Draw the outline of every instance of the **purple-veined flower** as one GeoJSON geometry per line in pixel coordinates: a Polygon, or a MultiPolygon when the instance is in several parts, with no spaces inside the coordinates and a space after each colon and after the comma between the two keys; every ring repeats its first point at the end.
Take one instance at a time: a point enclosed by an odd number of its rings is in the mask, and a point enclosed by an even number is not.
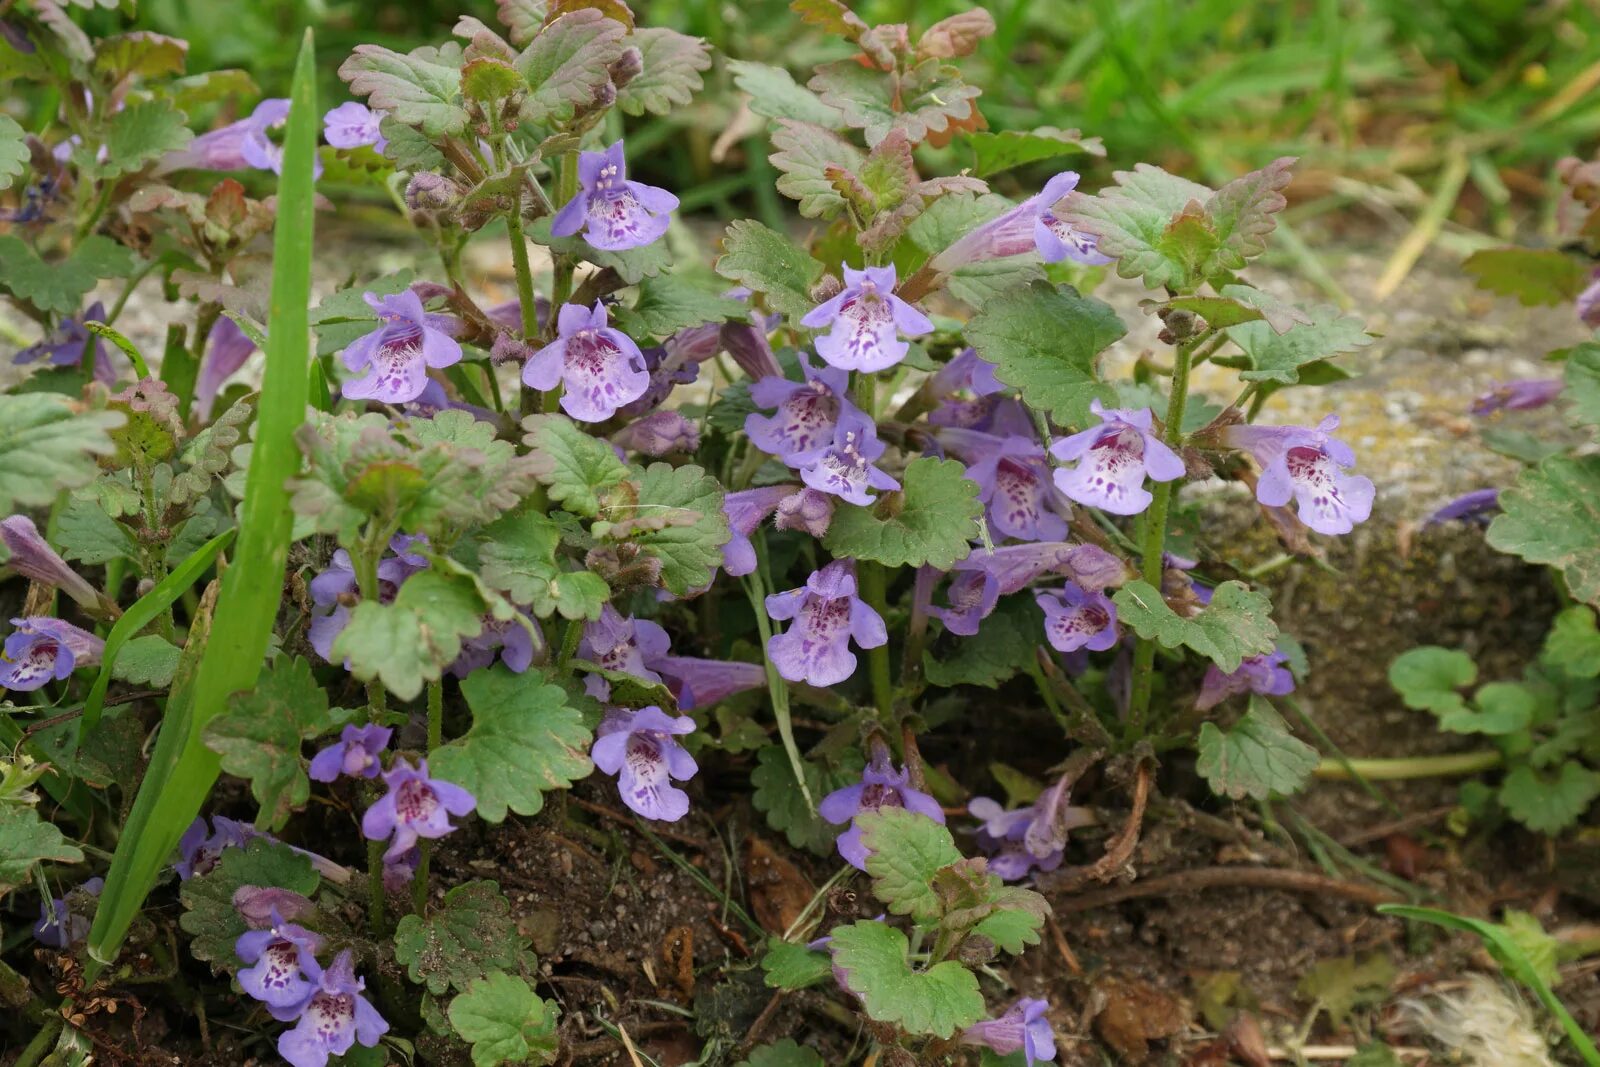
{"type": "Polygon", "coordinates": [[[945,817],[940,805],[932,796],[909,785],[909,772],[905,769],[895,770],[886,750],[879,747],[864,770],[861,782],[831,792],[819,803],[818,812],[828,822],[836,824],[851,823],[838,837],[835,844],[841,857],[863,871],[868,854],[856,818],[859,814],[892,807],[904,808],[944,825],[945,817]]]}
{"type": "MultiPolygon", "coordinates": [[[[281,171],[283,151],[282,146],[273,142],[268,133],[286,123],[291,103],[287,98],[269,98],[261,101],[250,116],[193,138],[185,148],[166,154],[157,170],[158,175],[184,169],[198,169],[228,171],[252,168],[277,173],[281,171]]],[[[321,175],[321,162],[318,158],[315,162],[315,174],[321,175]]]]}
{"type": "Polygon", "coordinates": [[[1355,464],[1354,451],[1328,434],[1340,424],[1337,415],[1328,415],[1317,428],[1238,425],[1226,428],[1220,437],[1225,444],[1250,451],[1263,469],[1257,485],[1257,501],[1269,507],[1282,507],[1297,499],[1299,517],[1309,528],[1322,534],[1336,535],[1350,532],[1355,524],[1369,518],[1375,491],[1370,479],[1344,471],[1355,464]]]}
{"type": "MultiPolygon", "coordinates": [[[[307,583],[313,602],[323,612],[313,615],[307,633],[308,641],[319,656],[331,664],[333,643],[349,621],[349,606],[359,595],[358,583],[349,554],[345,549],[335,551],[326,570],[307,583]]],[[[389,542],[389,551],[380,561],[377,568],[380,603],[391,603],[405,579],[429,566],[428,559],[412,550],[415,545],[427,546],[427,538],[422,535],[397,535],[389,542]]]]}
{"type": "Polygon", "coordinates": [[[802,352],[799,360],[806,380],[802,384],[779,376],[764,377],[750,385],[750,398],[759,409],[777,408],[772,416],[753,413],[745,418],[745,432],[757,447],[793,467],[802,466],[798,457],[813,455],[833,442],[836,427],[845,413],[861,414],[848,397],[848,372],[831,367],[814,367],[802,352]]]}
{"type": "Polygon", "coordinates": [[[381,876],[386,892],[395,893],[403,892],[413,881],[420,866],[421,853],[419,846],[414,846],[398,856],[384,859],[381,876]]]}
{"type": "Polygon", "coordinates": [[[293,922],[315,911],[315,906],[309,898],[295,891],[278,887],[243,884],[236,889],[232,898],[232,905],[252,930],[266,929],[282,921],[293,922]]]}
{"type": "Polygon", "coordinates": [[[445,368],[461,361],[462,348],[452,335],[456,321],[449,316],[425,312],[417,294],[408,289],[394,295],[363,294],[363,298],[377,315],[380,325],[345,348],[343,360],[351,372],[366,371],[362,377],[342,383],[342,394],[349,399],[372,399],[391,404],[402,404],[418,399],[427,383],[427,368],[445,368]]]}
{"type": "Polygon", "coordinates": [[[637,452],[650,457],[660,457],[675,453],[693,453],[698,449],[700,442],[700,428],[675,410],[658,410],[633,421],[612,436],[612,443],[625,450],[637,452]]]}
{"type": "Polygon", "coordinates": [[[723,508],[732,532],[731,540],[722,548],[724,570],[730,575],[738,577],[752,573],[757,567],[756,553],[750,538],[762,524],[796,489],[791,483],[749,489],[725,494],[723,508]]]}
{"type": "Polygon", "coordinates": [[[1499,488],[1473,490],[1454,499],[1438,509],[1426,521],[1426,526],[1457,520],[1470,522],[1487,523],[1491,514],[1499,510],[1499,488]]]}
{"type": "Polygon", "coordinates": [[[809,311],[800,322],[811,329],[831,328],[816,339],[815,346],[818,356],[835,368],[868,372],[881,371],[902,361],[910,346],[898,336],[919,336],[933,331],[933,324],[924,314],[894,294],[897,270],[893,267],[844,268],[844,287],[840,293],[809,311]]]}
{"type": "MultiPolygon", "coordinates": [[[[243,846],[257,838],[280,844],[277,838],[248,824],[215,814],[208,825],[205,817],[196,817],[178,842],[178,857],[172,865],[181,880],[204,874],[213,869],[226,849],[243,846]]],[[[307,857],[321,875],[339,884],[347,883],[351,876],[350,870],[316,853],[293,846],[286,846],[296,853],[307,857]]]]}
{"type": "Polygon", "coordinates": [[[562,408],[570,417],[583,422],[601,422],[611,417],[619,408],[643,395],[651,381],[638,345],[623,332],[608,326],[608,315],[603,303],[597,300],[592,309],[565,303],[558,313],[558,338],[534,354],[523,367],[522,380],[528,387],[545,392],[563,383],[562,408]]]}
{"type": "Polygon", "coordinates": [[[1094,651],[1103,651],[1115,645],[1119,637],[1115,605],[1101,592],[1090,592],[1069,581],[1059,592],[1041,592],[1036,595],[1036,602],[1045,614],[1045,633],[1050,645],[1058,651],[1070,652],[1083,648],[1094,651]]]}
{"type": "Polygon", "coordinates": [[[999,583],[991,572],[981,567],[958,570],[947,587],[948,607],[930,606],[927,613],[941,620],[950,632],[962,636],[973,636],[979,633],[979,623],[994,611],[999,597],[999,583]]]}
{"type": "Polygon", "coordinates": [[[999,597],[1015,593],[1045,574],[1065,574],[1082,590],[1096,591],[1121,584],[1130,574],[1127,562],[1096,545],[1061,542],[1039,542],[975,551],[965,560],[958,562],[947,592],[949,608],[931,607],[929,613],[942,620],[951,632],[967,637],[977,633],[980,621],[993,612],[999,597]]]}
{"type": "Polygon", "coordinates": [[[1564,388],[1564,381],[1560,378],[1543,379],[1519,379],[1495,384],[1486,392],[1475,399],[1470,410],[1474,416],[1483,416],[1504,410],[1533,410],[1547,405],[1557,398],[1564,388]]]}
{"type": "Polygon", "coordinates": [[[1054,212],[1054,206],[1076,183],[1076,177],[1064,188],[1051,189],[1064,175],[1057,175],[1040,195],[1044,205],[1034,219],[1034,238],[1035,246],[1041,257],[1047,263],[1059,262],[1069,259],[1082,265],[1102,265],[1112,262],[1111,258],[1099,252],[1097,236],[1077,229],[1054,212]],[[1051,199],[1051,194],[1058,190],[1060,194],[1051,199]]]}
{"type": "Polygon", "coordinates": [[[938,435],[940,442],[967,461],[967,476],[979,486],[979,499],[986,504],[989,525],[1002,536],[1021,540],[1056,542],[1067,535],[1067,522],[1052,509],[1053,485],[1044,450],[1032,437],[1012,435],[1001,437],[970,430],[946,429],[938,435]]]}
{"type": "Polygon", "coordinates": [[[1054,1061],[1056,1051],[1053,1032],[1046,1015],[1049,1006],[1046,1000],[1024,997],[1015,1002],[1006,1012],[996,1018],[978,1022],[961,1032],[961,1043],[986,1047],[1001,1057],[1023,1051],[1027,1067],[1042,1061],[1054,1061]]]}
{"type": "Polygon", "coordinates": [[[232,318],[225,315],[219,317],[208,335],[207,348],[198,373],[195,388],[195,409],[197,418],[203,422],[208,420],[216,398],[226,380],[239,370],[256,349],[255,342],[249,338],[232,318]]]}
{"type": "Polygon", "coordinates": [[[98,666],[104,647],[102,639],[65,621],[45,616],[12,618],[15,629],[4,641],[4,657],[0,661],[0,689],[19,691],[36,691],[50,681],[68,678],[76,667],[98,666]]]}
{"type": "Polygon", "coordinates": [[[886,626],[880,614],[857,596],[857,586],[852,563],[837,559],[811,574],[803,587],[769,595],[765,603],[768,615],[776,621],[794,620],[786,632],[774,635],[768,642],[768,654],[777,671],[787,680],[825,687],[840,683],[854,675],[857,659],[848,646],[852,640],[863,649],[877,648],[887,642],[886,626]]]}
{"type": "Polygon", "coordinates": [[[650,705],[631,712],[614,708],[600,726],[590,755],[598,770],[618,777],[619,795],[626,806],[644,818],[671,822],[682,818],[689,811],[689,796],[672,781],[687,781],[699,770],[695,760],[675,739],[694,732],[694,721],[687,716],[669,717],[659,706],[650,705]]]}
{"type": "Polygon", "coordinates": [[[720,344],[751,381],[755,382],[767,377],[782,377],[782,373],[770,344],[765,324],[760,326],[744,323],[726,322],[720,325],[719,334],[720,344]]]}
{"type": "Polygon", "coordinates": [[[780,530],[799,530],[819,539],[825,536],[830,526],[836,504],[836,497],[806,486],[785,498],[779,503],[774,525],[780,530]]]}
{"type": "Polygon", "coordinates": [[[660,345],[642,349],[643,364],[649,375],[649,384],[641,396],[617,409],[617,414],[626,418],[638,418],[649,414],[662,405],[677,386],[691,384],[697,380],[701,363],[713,358],[720,349],[720,324],[709,323],[680,330],[660,345]]]}
{"type": "Polygon", "coordinates": [[[1250,692],[1266,696],[1283,696],[1295,690],[1295,677],[1285,665],[1288,656],[1281,650],[1276,648],[1271,654],[1245,657],[1238,668],[1231,672],[1225,672],[1215,664],[1209,665],[1195,704],[1196,710],[1209,710],[1232,696],[1250,692]]]}
{"type": "Polygon", "coordinates": [[[875,423],[860,410],[853,407],[842,412],[834,428],[832,439],[827,445],[792,457],[794,465],[798,466],[802,481],[812,489],[835,496],[849,503],[865,506],[877,500],[869,490],[898,490],[901,484],[874,464],[887,448],[877,437],[875,423]]]}
{"type": "Polygon", "coordinates": [[[382,777],[388,791],[363,814],[362,831],[366,839],[376,841],[388,839],[390,843],[385,855],[386,861],[402,855],[424,838],[434,839],[445,836],[456,828],[449,820],[449,816],[465,816],[474,810],[476,802],[471,793],[456,784],[430,777],[426,760],[420,760],[415,769],[405,759],[398,759],[382,777]]]}
{"type": "Polygon", "coordinates": [[[52,367],[80,366],[86,349],[93,355],[95,380],[108,384],[114,382],[115,376],[105,341],[89,332],[83,323],[105,320],[106,310],[102,302],[96,301],[81,316],[61,319],[53,330],[41,341],[17,352],[13,358],[14,364],[28,364],[42,359],[52,367]]]}
{"type": "Polygon", "coordinates": [[[325,972],[310,955],[303,957],[303,966],[314,987],[309,997],[293,1011],[272,1008],[273,1015],[281,1021],[298,1020],[296,1026],[280,1035],[277,1044],[278,1053],[294,1067],[325,1067],[331,1057],[344,1054],[356,1043],[369,1048],[378,1044],[390,1026],[364,996],[365,982],[355,976],[352,951],[344,949],[325,972]]]}
{"type": "Polygon", "coordinates": [[[241,988],[254,999],[278,1009],[297,1008],[309,998],[316,987],[306,972],[305,963],[309,960],[315,968],[314,955],[322,948],[322,937],[285,919],[274,910],[269,928],[244,932],[236,941],[235,954],[243,962],[252,966],[241,969],[237,975],[241,988]]]}
{"type": "Polygon", "coordinates": [[[953,243],[931,261],[932,268],[942,274],[947,274],[967,264],[1025,254],[1036,251],[1049,263],[1068,258],[1089,265],[1106,263],[1110,260],[1098,252],[1095,238],[1076,230],[1055,214],[1054,209],[1077,185],[1079,174],[1066,170],[1052,177],[1039,193],[1006,212],[976,227],[953,243]]]}
{"type": "Polygon", "coordinates": [[[347,101],[327,112],[324,117],[324,137],[328,144],[336,148],[349,149],[367,145],[381,153],[386,146],[386,140],[380,132],[380,124],[386,112],[371,110],[359,102],[347,101]]]}
{"type": "Polygon", "coordinates": [[[998,802],[986,797],[974,797],[969,803],[967,811],[982,823],[975,836],[976,842],[987,858],[987,870],[1007,882],[1021,881],[1035,870],[1049,871],[1058,868],[1065,857],[1059,849],[1037,858],[1026,848],[1023,839],[1029,824],[1036,815],[1032,806],[1007,811],[998,802]]]}
{"type": "Polygon", "coordinates": [[[659,674],[672,692],[681,710],[687,711],[711,705],[736,693],[762,688],[767,684],[763,664],[663,655],[649,659],[646,664],[659,674]]]}
{"type": "Polygon", "coordinates": [[[62,558],[45,540],[29,516],[16,514],[0,521],[0,539],[10,554],[2,565],[34,582],[60,589],[80,604],[93,610],[99,606],[101,598],[97,591],[62,558]]]}
{"type": "Polygon", "coordinates": [[[1104,409],[1097,399],[1091,402],[1091,411],[1101,419],[1101,425],[1056,441],[1050,448],[1051,455],[1065,463],[1077,461],[1076,468],[1059,468],[1054,475],[1056,486],[1071,500],[1115,514],[1131,515],[1143,512],[1154,498],[1142,485],[1146,477],[1161,483],[1182,477],[1185,471],[1184,463],[1151,429],[1153,416],[1150,409],[1104,409]]]}
{"type": "Polygon", "coordinates": [[[316,782],[332,782],[342,775],[350,777],[377,778],[382,772],[381,756],[390,742],[393,732],[391,728],[373,724],[363,726],[349,725],[343,727],[339,741],[322,749],[314,756],[309,765],[309,777],[316,782]]]}
{"type": "Polygon", "coordinates": [[[39,919],[32,928],[32,937],[41,944],[63,950],[69,949],[87,938],[91,925],[91,916],[73,911],[74,899],[98,898],[104,886],[104,878],[96,877],[87,880],[62,898],[53,898],[47,903],[41,902],[39,919]]]}
{"type": "Polygon", "coordinates": [[[531,620],[520,609],[518,615],[510,619],[500,620],[486,614],[482,621],[482,630],[477,636],[463,640],[461,652],[447,669],[454,677],[465,678],[474,671],[491,666],[497,658],[513,673],[521,674],[531,666],[535,652],[531,620]]]}
{"type": "Polygon", "coordinates": [[[572,236],[582,230],[585,240],[594,248],[605,251],[622,251],[650,244],[666,233],[670,222],[669,214],[678,207],[678,198],[666,190],[627,179],[623,142],[618,140],[602,152],[581,152],[578,165],[580,188],[576,195],[555,214],[551,226],[552,235],[558,237],[572,236]]]}
{"type": "MultiPolygon", "coordinates": [[[[586,624],[578,648],[578,656],[609,670],[628,674],[649,682],[662,682],[661,676],[646,665],[648,660],[667,655],[670,650],[670,639],[663,628],[650,620],[622,616],[609,603],[602,607],[600,618],[586,624]]],[[[610,685],[603,677],[592,674],[585,680],[588,694],[602,700],[609,699],[610,685]]]]}

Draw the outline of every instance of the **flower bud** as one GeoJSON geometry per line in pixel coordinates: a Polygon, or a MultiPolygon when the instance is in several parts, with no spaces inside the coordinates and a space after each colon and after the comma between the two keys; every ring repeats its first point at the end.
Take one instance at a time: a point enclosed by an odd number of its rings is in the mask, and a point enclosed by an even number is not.
{"type": "Polygon", "coordinates": [[[830,273],[826,273],[810,288],[809,295],[813,302],[819,304],[824,303],[841,292],[843,288],[843,283],[838,277],[830,273]]]}
{"type": "Polygon", "coordinates": [[[960,944],[957,950],[957,957],[963,963],[969,966],[978,966],[989,962],[995,957],[997,949],[994,941],[988,937],[980,934],[972,934],[965,938],[960,944]]]}
{"type": "Polygon", "coordinates": [[[608,74],[614,86],[619,89],[627,85],[643,71],[643,60],[641,51],[636,47],[627,47],[608,68],[608,74]]]}
{"type": "Polygon", "coordinates": [[[423,171],[413,175],[406,188],[404,196],[405,202],[414,211],[440,211],[450,209],[464,194],[463,188],[451,178],[435,173],[423,171]]]}

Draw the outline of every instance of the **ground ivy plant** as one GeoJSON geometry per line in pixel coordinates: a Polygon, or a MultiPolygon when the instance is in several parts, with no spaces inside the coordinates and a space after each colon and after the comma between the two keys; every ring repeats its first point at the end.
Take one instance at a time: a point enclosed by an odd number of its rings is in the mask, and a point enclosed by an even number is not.
{"type": "MultiPolygon", "coordinates": [[[[1066,865],[1069,832],[1092,818],[1070,800],[1073,784],[1102,759],[1143,808],[1158,755],[1187,747],[1219,795],[1265,797],[1298,789],[1317,760],[1273,708],[1294,686],[1299,648],[1273,624],[1269,599],[1200,522],[1198,483],[1241,483],[1291,554],[1366,520],[1375,495],[1331,415],[1311,427],[1262,420],[1273,393],[1339,377],[1333,358],[1369,340],[1354,316],[1287,302],[1250,284],[1293,173],[1286,158],[1213,189],[1141,163],[1091,195],[1068,170],[1026,189],[1021,168],[1104,148],[1073,130],[989,131],[959,64],[995,26],[980,8],[926,26],[868,25],[837,0],[796,0],[796,14],[839,40],[804,86],[776,67],[727,64],[769,130],[777,184],[806,222],[791,233],[736,220],[703,260],[677,220],[678,195],[629,176],[628,118],[686,106],[714,62],[704,41],[638,23],[625,3],[501,0],[499,28],[463,16],[450,40],[404,53],[362,44],[338,68],[353,97],[324,114],[320,180],[388,190],[437,267],[352,281],[309,310],[315,342],[297,467],[281,485],[293,514],[281,604],[256,684],[202,708],[190,701],[233,550],[262,532],[247,518],[270,438],[264,398],[234,379],[256,347],[285,351],[288,319],[264,286],[274,171],[291,187],[298,114],[282,99],[221,116],[252,88],[236,73],[185,75],[183,42],[140,33],[91,40],[52,2],[8,12],[0,62],[54,101],[32,131],[0,119],[0,190],[9,190],[0,285],[40,338],[0,366],[0,524],[10,569],[32,582],[0,661],[9,759],[0,788],[0,891],[39,886],[38,941],[91,960],[73,998],[169,955],[170,922],[130,919],[150,887],[128,890],[142,833],[117,834],[155,725],[195,738],[171,764],[158,740],[149,775],[204,791],[219,771],[241,787],[190,826],[170,859],[187,951],[260,1006],[251,1023],[295,1067],[465,1053],[480,1067],[558,1058],[562,1013],[539,992],[537,962],[495,880],[446,885],[430,868],[440,842],[468,825],[531,817],[596,771],[640,820],[677,821],[694,811],[702,762],[743,769],[772,828],[865,874],[882,915],[840,916],[816,905],[764,948],[769,985],[834,987],[895,1062],[945,1060],[963,1043],[1020,1063],[1055,1057],[1045,1002],[1008,995],[990,962],[1036,943],[1048,912],[1038,884],[1111,874],[1066,865]],[[1015,683],[1058,730],[1056,771],[1017,807],[971,798],[959,837],[944,825],[966,796],[919,752],[933,725],[956,731],[977,691],[1015,683]],[[163,351],[145,354],[114,325],[135,286],[155,274],[173,302],[163,351]],[[472,240],[507,243],[516,299],[492,305],[469,283],[462,252],[472,240]],[[1119,309],[1091,294],[1113,272],[1147,290],[1119,309]],[[1158,348],[1127,353],[1130,321],[1158,318],[1158,348]],[[111,308],[86,302],[105,279],[122,283],[111,308]],[[92,872],[111,850],[107,898],[92,872]]],[[[68,1042],[80,1017],[41,1013],[68,1042]]],[[[795,1062],[780,1045],[749,1062],[795,1062]]]]}

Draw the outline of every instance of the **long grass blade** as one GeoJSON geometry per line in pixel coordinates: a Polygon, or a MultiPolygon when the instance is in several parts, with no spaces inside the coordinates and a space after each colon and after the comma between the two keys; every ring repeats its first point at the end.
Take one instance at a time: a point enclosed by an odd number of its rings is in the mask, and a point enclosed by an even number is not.
{"type": "Polygon", "coordinates": [[[308,392],[308,312],[313,244],[313,164],[320,119],[316,104],[314,53],[311,31],[307,30],[295,68],[278,198],[266,365],[234,561],[223,576],[210,634],[192,683],[173,688],[168,710],[181,712],[162,727],[152,760],[118,844],[88,939],[88,979],[116,957],[129,927],[182,834],[199,811],[219,773],[218,757],[201,743],[204,724],[223,709],[229,694],[252,687],[261,669],[279,604],[291,533],[291,515],[285,482],[300,465],[293,433],[304,419],[308,392]]]}

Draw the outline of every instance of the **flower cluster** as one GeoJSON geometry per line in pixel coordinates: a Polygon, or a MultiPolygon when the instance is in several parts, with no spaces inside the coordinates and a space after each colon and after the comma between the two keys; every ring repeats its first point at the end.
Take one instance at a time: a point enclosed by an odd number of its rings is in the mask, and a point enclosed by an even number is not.
{"type": "Polygon", "coordinates": [[[274,910],[267,928],[247,931],[237,939],[235,953],[246,966],[237,973],[240,986],[248,995],[264,1004],[275,1020],[296,1024],[278,1036],[277,1052],[294,1067],[324,1067],[332,1057],[343,1056],[356,1044],[372,1049],[391,1027],[364,995],[365,981],[356,975],[352,950],[340,951],[329,966],[323,969],[315,956],[324,946],[323,936],[285,920],[274,910]]]}
{"type": "Polygon", "coordinates": [[[1088,810],[1067,804],[1069,781],[1063,777],[1053,786],[1043,791],[1032,805],[1008,811],[990,797],[975,797],[968,804],[968,812],[981,823],[976,835],[976,842],[988,857],[988,869],[1007,881],[1019,881],[1035,870],[1050,871],[1060,866],[1069,830],[1094,823],[1094,817],[1088,810]]]}

